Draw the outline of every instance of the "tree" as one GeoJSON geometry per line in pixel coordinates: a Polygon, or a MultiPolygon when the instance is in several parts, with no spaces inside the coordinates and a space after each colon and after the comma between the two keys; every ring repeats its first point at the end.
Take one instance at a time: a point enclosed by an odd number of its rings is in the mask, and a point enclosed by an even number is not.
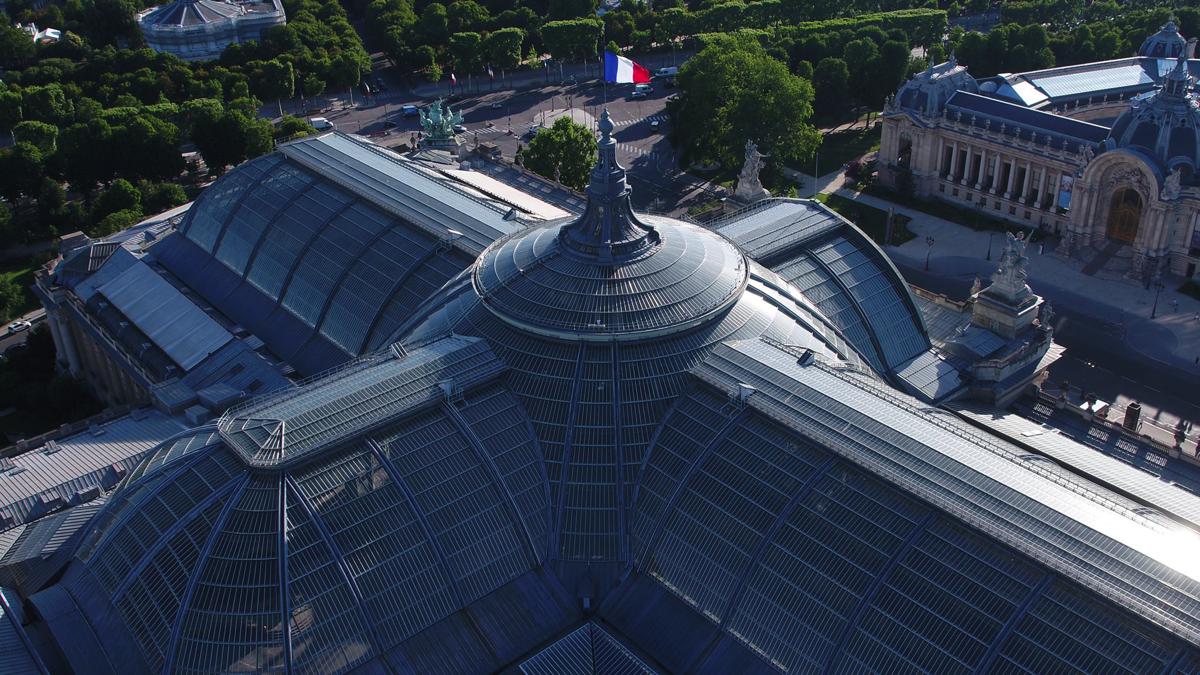
{"type": "Polygon", "coordinates": [[[274,138],[278,140],[292,139],[314,134],[316,133],[315,128],[304,119],[290,115],[286,115],[275,126],[273,133],[274,138]]]}
{"type": "Polygon", "coordinates": [[[551,21],[543,25],[541,33],[546,48],[555,60],[583,59],[594,57],[602,30],[603,24],[595,19],[579,19],[577,20],[551,21]]]}
{"type": "Polygon", "coordinates": [[[484,40],[483,51],[491,64],[501,69],[511,70],[519,66],[521,59],[521,49],[525,36],[525,31],[519,28],[511,27],[492,31],[484,40]]]}
{"type": "Polygon", "coordinates": [[[291,62],[278,59],[274,59],[267,61],[249,62],[251,88],[255,95],[265,100],[276,100],[282,117],[282,110],[281,99],[290,98],[294,95],[295,79],[295,71],[291,62]]]}
{"type": "Polygon", "coordinates": [[[457,0],[447,7],[447,30],[452,33],[478,31],[486,27],[491,17],[487,9],[473,0],[457,0]]]}
{"type": "Polygon", "coordinates": [[[448,27],[448,19],[446,7],[440,3],[434,2],[425,7],[413,29],[415,38],[418,43],[428,45],[439,45],[444,44],[449,34],[448,27]]]}
{"type": "Polygon", "coordinates": [[[110,214],[120,211],[132,211],[141,214],[141,192],[127,180],[119,178],[115,180],[105,189],[101,192],[93,207],[93,220],[98,222],[110,214]]]}
{"type": "Polygon", "coordinates": [[[481,36],[476,32],[453,33],[449,39],[449,52],[452,58],[454,71],[461,74],[478,72],[481,52],[481,36]]]}
{"type": "Polygon", "coordinates": [[[141,196],[142,211],[149,214],[161,213],[186,202],[188,196],[179,184],[171,182],[155,183],[148,181],[140,181],[137,186],[141,196]]]}
{"type": "Polygon", "coordinates": [[[521,155],[525,167],[541,175],[555,180],[574,189],[581,190],[587,185],[589,173],[597,160],[597,143],[591,131],[563,115],[548,128],[540,130],[521,155]]]}
{"type": "Polygon", "coordinates": [[[93,237],[104,237],[136,225],[142,218],[142,213],[138,210],[129,209],[117,211],[109,214],[100,219],[89,231],[89,235],[93,237]]]}
{"type": "Polygon", "coordinates": [[[24,121],[15,125],[12,130],[13,135],[17,143],[26,142],[36,147],[45,154],[49,154],[55,152],[58,133],[58,128],[50,124],[37,121],[24,121]]]}
{"type": "Polygon", "coordinates": [[[227,166],[268,152],[272,146],[271,124],[265,120],[252,118],[238,110],[228,110],[216,120],[197,120],[193,130],[193,139],[210,170],[220,174],[227,166]]]}
{"type": "Polygon", "coordinates": [[[22,195],[31,197],[36,195],[44,172],[44,160],[41,151],[36,147],[28,143],[19,143],[13,147],[0,152],[0,194],[11,202],[16,202],[22,195]]]}
{"type": "Polygon", "coordinates": [[[13,91],[0,91],[0,130],[9,131],[23,118],[22,103],[22,97],[20,93],[13,91]]]}
{"type": "Polygon", "coordinates": [[[61,174],[70,181],[74,188],[89,195],[97,182],[108,180],[115,173],[116,167],[112,141],[113,131],[107,121],[101,118],[84,123],[77,123],[63,130],[59,135],[57,156],[61,174]]]}
{"type": "Polygon", "coordinates": [[[675,118],[672,126],[686,161],[718,160],[730,167],[740,165],[746,140],[755,140],[764,152],[782,160],[809,156],[818,143],[819,134],[807,121],[812,115],[813,88],[809,82],[790,73],[784,64],[768,55],[755,40],[730,38],[715,41],[686,62],[678,75],[679,99],[673,107],[675,118]]]}
{"type": "Polygon", "coordinates": [[[23,119],[43,121],[57,126],[70,122],[73,116],[73,108],[62,87],[56,83],[44,86],[32,87],[23,90],[21,107],[23,115],[23,119]]]}
{"type": "Polygon", "coordinates": [[[24,293],[22,288],[12,279],[8,278],[0,279],[0,316],[5,321],[15,317],[18,313],[24,302],[24,293]]]}
{"type": "Polygon", "coordinates": [[[876,73],[879,57],[879,51],[877,45],[871,39],[856,39],[845,44],[843,51],[843,58],[849,71],[850,81],[850,93],[853,99],[860,103],[866,103],[871,97],[871,93],[874,89],[876,73]]]}
{"type": "Polygon", "coordinates": [[[32,59],[35,53],[35,47],[29,35],[6,20],[0,22],[0,66],[9,69],[19,69],[32,59]]]}
{"type": "Polygon", "coordinates": [[[556,20],[569,19],[594,16],[598,6],[597,0],[549,0],[549,17],[556,20]]]}
{"type": "Polygon", "coordinates": [[[844,111],[848,103],[849,91],[849,71],[844,60],[838,58],[828,57],[820,60],[814,70],[812,82],[815,89],[815,97],[814,106],[820,115],[831,115],[844,111]]]}

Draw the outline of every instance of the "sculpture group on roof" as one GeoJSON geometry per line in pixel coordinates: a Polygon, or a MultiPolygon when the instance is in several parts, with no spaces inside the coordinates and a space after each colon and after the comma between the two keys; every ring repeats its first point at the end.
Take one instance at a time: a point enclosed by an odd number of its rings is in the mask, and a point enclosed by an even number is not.
{"type": "Polygon", "coordinates": [[[447,104],[443,113],[443,99],[439,98],[426,109],[419,111],[420,121],[423,132],[430,140],[437,141],[449,140],[454,138],[454,127],[461,124],[463,120],[462,112],[454,111],[447,104]]]}

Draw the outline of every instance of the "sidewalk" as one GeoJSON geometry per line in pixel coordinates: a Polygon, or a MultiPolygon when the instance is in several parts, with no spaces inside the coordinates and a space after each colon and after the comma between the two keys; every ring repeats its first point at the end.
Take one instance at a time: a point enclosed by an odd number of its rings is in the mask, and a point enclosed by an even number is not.
{"type": "MultiPolygon", "coordinates": [[[[1124,341],[1129,348],[1156,362],[1200,374],[1196,360],[1200,354],[1200,301],[1176,291],[1178,279],[1170,279],[1158,298],[1156,318],[1150,318],[1155,299],[1155,291],[1127,281],[1103,279],[1082,274],[1082,262],[1056,255],[1049,244],[1043,249],[1035,242],[1026,251],[1029,261],[1029,282],[1034,291],[1055,303],[1068,303],[1075,310],[1124,327],[1124,341]]],[[[986,281],[1004,244],[1004,234],[995,232],[979,231],[878,198],[841,187],[841,183],[826,176],[818,184],[837,187],[837,194],[883,210],[890,208],[913,219],[907,226],[917,237],[901,245],[887,248],[888,254],[916,267],[923,266],[928,251],[931,271],[946,275],[977,275],[986,281]],[[932,237],[935,243],[931,248],[926,245],[926,237],[932,237]],[[992,261],[984,259],[991,243],[992,261]]]]}

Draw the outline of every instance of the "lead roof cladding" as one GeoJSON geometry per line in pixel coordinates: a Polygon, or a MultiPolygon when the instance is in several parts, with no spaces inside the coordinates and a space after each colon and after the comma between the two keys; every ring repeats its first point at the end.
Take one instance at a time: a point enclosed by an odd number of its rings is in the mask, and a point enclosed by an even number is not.
{"type": "Polygon", "coordinates": [[[176,233],[154,247],[155,256],[167,268],[225,314],[264,340],[270,350],[306,375],[316,373],[385,344],[385,339],[430,295],[469,263],[494,239],[520,229],[522,223],[503,219],[508,210],[455,188],[385,150],[342,134],[334,133],[279,146],[279,151],[244,164],[219,180],[201,196],[176,233]]]}
{"type": "MultiPolygon", "coordinates": [[[[752,262],[737,301],[704,324],[642,340],[600,341],[519,329],[482,302],[469,272],[437,296],[399,344],[292,391],[269,396],[161,446],[114,492],[62,581],[31,599],[72,665],[125,672],[227,672],[237,670],[308,672],[488,672],[518,665],[591,614],[662,670],[713,672],[789,670],[966,672],[972,670],[1184,672],[1198,668],[1197,534],[1161,514],[989,437],[882,384],[832,323],[796,288],[752,262]]],[[[656,255],[648,226],[587,239],[597,264],[620,266],[625,253],[656,255]],[[608,242],[634,243],[601,262],[608,242]]],[[[677,229],[716,238],[663,219],[652,224],[663,242],[677,229]]]]}

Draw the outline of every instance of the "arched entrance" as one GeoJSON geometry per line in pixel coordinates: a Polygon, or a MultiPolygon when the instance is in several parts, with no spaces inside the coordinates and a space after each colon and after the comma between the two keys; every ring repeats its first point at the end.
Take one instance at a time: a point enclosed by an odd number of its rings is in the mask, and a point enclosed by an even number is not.
{"type": "Polygon", "coordinates": [[[1136,237],[1142,209],[1142,199],[1138,191],[1132,188],[1126,188],[1114,193],[1110,207],[1107,231],[1108,239],[1132,243],[1136,237]]]}

